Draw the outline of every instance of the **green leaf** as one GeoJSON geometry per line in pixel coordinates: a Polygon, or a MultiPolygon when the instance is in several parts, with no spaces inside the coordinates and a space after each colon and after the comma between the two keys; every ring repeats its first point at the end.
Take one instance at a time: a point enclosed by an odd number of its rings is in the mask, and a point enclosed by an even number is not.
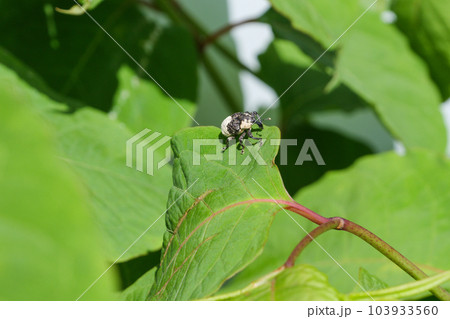
{"type": "Polygon", "coordinates": [[[68,9],[55,8],[55,10],[61,13],[63,13],[71,15],[81,15],[85,13],[85,11],[94,9],[96,6],[100,4],[103,0],[77,0],[78,4],[73,5],[73,6],[68,9]]]}
{"type": "Polygon", "coordinates": [[[5,72],[5,89],[16,93],[14,97],[15,103],[33,106],[48,122],[56,130],[59,151],[58,158],[73,168],[82,181],[84,186],[88,191],[94,215],[104,237],[106,252],[108,257],[112,262],[119,257],[123,261],[161,248],[164,225],[162,218],[158,219],[165,210],[166,197],[171,184],[169,166],[162,167],[153,177],[126,166],[126,141],[133,136],[121,123],[111,119],[104,113],[88,108],[84,108],[72,114],[61,113],[69,108],[65,105],[54,101],[30,87],[11,72],[5,72]],[[127,248],[155,221],[157,221],[131,248],[127,248]]]}
{"type": "MultiPolygon", "coordinates": [[[[391,152],[363,157],[352,166],[344,170],[329,172],[319,181],[301,190],[293,197],[299,203],[324,216],[340,216],[357,223],[374,233],[392,246],[426,272],[432,274],[440,269],[450,269],[450,261],[447,257],[450,250],[450,244],[447,239],[450,225],[448,214],[450,207],[450,194],[446,191],[450,186],[450,161],[425,151],[408,151],[404,157],[391,152]]],[[[412,279],[384,256],[360,239],[346,232],[328,232],[316,240],[356,281],[358,277],[358,269],[362,267],[391,286],[411,281],[412,279]]],[[[276,217],[270,230],[269,238],[262,255],[229,283],[237,290],[283,264],[299,241],[316,226],[295,214],[280,212],[276,217]],[[297,220],[298,226],[292,219],[297,220]]],[[[313,243],[302,253],[297,261],[315,266],[329,277],[330,283],[342,292],[349,292],[354,289],[361,290],[352,279],[319,247],[313,243]]]]}
{"type": "MultiPolygon", "coordinates": [[[[297,146],[291,146],[287,147],[287,165],[280,165],[279,169],[282,176],[284,184],[289,193],[293,194],[301,188],[314,182],[324,175],[327,171],[346,168],[352,164],[358,158],[372,153],[371,149],[364,144],[334,131],[322,129],[306,124],[296,126],[291,125],[283,137],[287,139],[295,139],[297,142],[297,146]],[[312,152],[308,148],[308,154],[311,154],[311,161],[306,161],[300,164],[296,164],[298,158],[305,144],[306,140],[312,140],[324,162],[324,165],[319,165],[318,160],[312,152]],[[337,149],[342,150],[340,156],[335,156],[337,149]]],[[[277,156],[277,163],[281,162],[281,157],[277,156]]]]}
{"type": "Polygon", "coordinates": [[[181,128],[189,126],[192,120],[189,116],[194,116],[195,106],[193,103],[187,100],[177,100],[181,107],[159,89],[154,83],[138,77],[129,67],[124,66],[118,71],[119,86],[114,99],[114,103],[113,112],[121,122],[125,123],[132,131],[136,133],[148,127],[153,130],[169,136],[181,128]]]}
{"type": "MultiPolygon", "coordinates": [[[[439,93],[429,77],[424,63],[411,51],[405,38],[394,26],[385,24],[381,20],[378,13],[369,10],[345,35],[338,44],[339,49],[336,62],[336,81],[346,85],[372,105],[388,129],[408,147],[423,147],[442,153],[445,149],[445,129],[439,109],[440,99],[439,93]]],[[[359,1],[313,1],[286,1],[272,0],[274,7],[282,14],[290,20],[294,28],[311,36],[327,48],[362,14],[367,7],[360,6],[359,1]]]]}
{"type": "Polygon", "coordinates": [[[360,107],[366,106],[366,103],[345,86],[339,84],[333,88],[328,88],[327,85],[332,81],[332,77],[320,69],[317,65],[306,71],[310,67],[313,62],[312,58],[304,53],[292,42],[286,40],[276,39],[271,44],[266,51],[258,57],[261,65],[260,77],[276,91],[280,95],[284,94],[281,98],[281,106],[283,114],[283,127],[304,120],[305,114],[331,109],[342,109],[347,111],[360,107]],[[302,74],[304,74],[293,87],[286,91],[286,89],[292,85],[302,74]]]}
{"type": "Polygon", "coordinates": [[[368,272],[367,270],[360,266],[359,271],[359,281],[365,290],[369,291],[381,289],[389,287],[388,286],[388,285],[377,277],[368,272]]]}
{"type": "Polygon", "coordinates": [[[326,276],[313,267],[308,265],[298,265],[281,271],[277,270],[262,278],[241,290],[221,295],[214,296],[206,300],[242,301],[334,301],[340,300],[340,295],[335,288],[330,285],[326,276]]]}
{"type": "MultiPolygon", "coordinates": [[[[30,108],[30,104],[38,103],[38,99],[27,99],[34,93],[24,90],[25,85],[16,78],[12,72],[0,65],[0,117],[2,121],[0,128],[0,242],[0,300],[76,300],[108,266],[105,256],[100,244],[101,240],[90,213],[90,206],[88,198],[79,180],[66,164],[58,160],[55,145],[54,133],[30,108]]],[[[115,283],[114,271],[110,271],[103,279],[90,289],[83,298],[93,300],[111,299],[115,283]]]]}
{"type": "Polygon", "coordinates": [[[405,39],[395,30],[393,26],[382,24],[377,16],[368,14],[352,31],[351,35],[346,40],[338,57],[337,70],[339,77],[356,92],[373,104],[382,120],[393,135],[403,141],[406,147],[422,147],[443,153],[446,145],[446,134],[442,116],[439,110],[441,100],[438,91],[429,78],[428,73],[421,60],[411,53],[405,39]]]}
{"type": "Polygon", "coordinates": [[[362,13],[359,1],[353,0],[339,0],[335,1],[321,0],[316,0],[312,2],[307,0],[270,0],[274,9],[286,17],[290,20],[293,28],[305,33],[309,35],[324,46],[326,48],[339,37],[344,30],[362,13]]]}
{"type": "MultiPolygon", "coordinates": [[[[341,216],[360,224],[376,234],[425,271],[431,272],[435,269],[450,269],[450,262],[447,257],[450,246],[447,240],[450,223],[447,218],[450,207],[450,196],[446,190],[450,185],[450,161],[423,151],[412,151],[403,156],[392,153],[387,153],[375,156],[369,156],[359,161],[351,168],[343,171],[331,173],[319,182],[299,192],[295,197],[296,201],[318,212],[328,216],[341,216]],[[324,200],[324,193],[326,198],[331,200],[324,200]]],[[[363,267],[379,278],[384,279],[390,286],[412,280],[382,255],[356,238],[346,234],[336,234],[340,239],[329,236],[320,241],[325,249],[330,252],[339,263],[352,274],[356,274],[357,267],[363,267]]],[[[301,258],[314,265],[329,275],[333,284],[342,287],[352,288],[353,284],[345,274],[338,270],[336,265],[318,249],[308,249],[301,258]]]]}
{"type": "MultiPolygon", "coordinates": [[[[406,284],[394,287],[372,291],[370,291],[371,297],[376,300],[395,300],[409,298],[425,292],[446,282],[450,280],[450,271],[448,271],[420,280],[416,281],[406,284]]],[[[372,300],[366,293],[354,293],[349,295],[345,297],[350,300],[372,300]]]]}
{"type": "Polygon", "coordinates": [[[82,101],[86,105],[105,110],[111,110],[113,98],[118,85],[116,76],[119,68],[126,64],[135,70],[140,77],[150,80],[147,74],[135,63],[133,59],[169,93],[175,98],[195,100],[197,89],[197,54],[194,40],[186,29],[178,26],[171,26],[162,15],[137,2],[125,2],[121,0],[108,0],[107,4],[99,6],[89,14],[109,33],[113,40],[87,15],[72,16],[55,12],[47,0],[37,0],[27,4],[15,1],[8,0],[0,2],[0,12],[4,13],[5,18],[0,21],[0,45],[33,69],[54,90],[69,97],[82,101]],[[32,33],[26,28],[16,28],[17,21],[25,20],[34,27],[32,33]],[[179,58],[179,52],[183,52],[183,59],[179,58]],[[119,45],[130,55],[132,59],[121,49],[119,45]]]}
{"type": "MultiPolygon", "coordinates": [[[[277,169],[273,162],[279,148],[267,142],[260,149],[260,165],[250,154],[250,150],[257,151],[259,143],[248,147],[242,156],[234,144],[224,153],[222,159],[213,160],[205,155],[215,154],[217,145],[219,155],[223,144],[219,142],[220,130],[214,127],[200,127],[182,130],[174,135],[172,145],[175,156],[173,175],[174,184],[169,195],[169,209],[166,219],[167,231],[165,235],[161,263],[156,276],[156,280],[149,297],[153,300],[184,300],[197,299],[208,296],[215,292],[225,280],[248,265],[262,251],[274,214],[279,208],[270,198],[289,200],[289,196],[285,190],[277,169]],[[194,150],[193,145],[195,139],[207,139],[217,144],[194,150]],[[236,164],[232,165],[228,158],[232,155],[236,155],[236,164]],[[200,156],[200,162],[196,162],[196,156],[200,156]],[[263,189],[256,183],[262,183],[263,189]]],[[[272,127],[267,127],[257,134],[266,139],[280,137],[279,129],[272,127]]]]}
{"type": "Polygon", "coordinates": [[[450,71],[450,34],[450,22],[448,18],[448,12],[450,12],[450,1],[446,0],[395,0],[392,4],[392,10],[396,13],[397,17],[396,24],[399,28],[408,38],[413,49],[427,62],[433,79],[440,89],[443,101],[450,96],[450,81],[449,77],[450,71]]]}
{"type": "Polygon", "coordinates": [[[150,287],[153,285],[155,277],[156,267],[154,267],[148,271],[143,275],[134,283],[122,292],[120,296],[120,300],[131,301],[145,301],[148,295],[150,287]]]}

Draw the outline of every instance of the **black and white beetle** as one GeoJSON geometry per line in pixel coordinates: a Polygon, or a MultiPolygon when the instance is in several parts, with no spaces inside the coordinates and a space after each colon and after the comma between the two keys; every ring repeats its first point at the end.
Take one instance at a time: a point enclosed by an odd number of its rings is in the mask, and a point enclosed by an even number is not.
{"type": "MultiPolygon", "coordinates": [[[[260,116],[255,110],[254,112],[239,112],[235,113],[228,117],[222,122],[221,127],[222,134],[227,137],[226,145],[223,149],[224,152],[229,146],[229,142],[236,137],[239,136],[238,140],[242,147],[241,154],[243,154],[245,146],[244,145],[243,140],[246,134],[250,138],[257,140],[261,143],[262,138],[256,137],[253,136],[251,131],[253,124],[257,124],[261,130],[264,128],[260,116]]],[[[268,118],[264,120],[271,120],[268,118]]]]}

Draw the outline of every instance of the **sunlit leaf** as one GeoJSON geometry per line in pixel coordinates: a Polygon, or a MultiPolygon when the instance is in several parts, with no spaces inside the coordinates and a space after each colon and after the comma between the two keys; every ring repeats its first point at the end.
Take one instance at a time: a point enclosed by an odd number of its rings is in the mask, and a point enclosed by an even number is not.
{"type": "Polygon", "coordinates": [[[294,301],[298,300],[305,301],[336,301],[341,299],[340,295],[335,288],[330,285],[326,276],[313,267],[306,265],[300,265],[280,271],[276,271],[260,279],[244,289],[222,295],[214,296],[207,300],[244,301],[294,301]]]}
{"type": "MultiPolygon", "coordinates": [[[[197,139],[208,139],[213,142],[219,139],[220,129],[212,127],[202,127],[183,130],[177,133],[172,140],[175,157],[173,177],[174,185],[169,195],[169,209],[166,221],[168,231],[165,235],[161,264],[157,272],[156,280],[150,294],[151,300],[185,300],[202,298],[211,294],[218,289],[223,282],[251,262],[262,251],[274,214],[279,208],[275,203],[260,200],[273,198],[288,200],[289,196],[285,191],[277,169],[272,162],[277,152],[277,147],[267,142],[260,150],[260,165],[250,154],[250,149],[256,151],[259,143],[248,147],[243,155],[236,151],[236,145],[231,146],[223,155],[222,159],[216,160],[204,158],[208,154],[215,154],[217,146],[213,145],[193,149],[197,139]],[[230,154],[236,156],[236,165],[229,161],[230,154]],[[258,181],[264,182],[264,188],[259,187],[258,181]],[[200,162],[196,161],[196,156],[200,156],[200,162]]],[[[267,127],[258,134],[266,138],[279,138],[279,130],[273,127],[267,127]]],[[[218,143],[219,155],[222,144],[218,143]]]]}
{"type": "Polygon", "coordinates": [[[439,92],[429,77],[428,72],[422,60],[412,53],[405,38],[394,26],[383,23],[378,12],[369,10],[365,15],[361,16],[370,5],[362,6],[358,0],[346,1],[331,1],[321,0],[312,2],[304,0],[296,1],[272,0],[274,8],[290,20],[294,28],[309,35],[321,43],[325,50],[352,25],[348,31],[332,49],[338,49],[336,64],[336,82],[341,82],[357,93],[374,107],[383,122],[396,138],[400,139],[407,147],[419,147],[431,149],[443,153],[445,149],[445,129],[439,109],[440,99],[439,92]],[[362,17],[353,25],[352,24],[360,16],[362,17]]]}
{"type": "MultiPolygon", "coordinates": [[[[30,104],[37,103],[37,99],[30,98],[35,92],[27,92],[26,85],[17,78],[11,71],[0,65],[0,117],[2,121],[0,128],[0,242],[0,300],[76,300],[109,265],[101,245],[101,238],[90,213],[90,201],[79,180],[67,165],[57,158],[58,153],[55,147],[55,133],[31,109],[30,104]]],[[[91,300],[111,299],[115,283],[114,272],[110,272],[82,298],[91,300]]]]}
{"type": "Polygon", "coordinates": [[[149,251],[160,249],[164,230],[164,224],[162,218],[158,219],[165,211],[166,195],[171,185],[170,172],[169,166],[163,167],[152,176],[126,166],[126,141],[134,135],[122,124],[111,119],[104,113],[88,108],[84,108],[72,114],[61,113],[67,110],[67,106],[57,102],[31,88],[24,82],[16,77],[10,72],[5,75],[5,80],[15,95],[18,104],[24,104],[32,107],[41,114],[56,131],[59,151],[58,159],[70,165],[78,175],[87,189],[96,220],[105,238],[106,252],[111,262],[120,257],[122,261],[136,256],[145,254],[149,251]],[[156,222],[131,248],[130,245],[154,222],[156,222]]]}

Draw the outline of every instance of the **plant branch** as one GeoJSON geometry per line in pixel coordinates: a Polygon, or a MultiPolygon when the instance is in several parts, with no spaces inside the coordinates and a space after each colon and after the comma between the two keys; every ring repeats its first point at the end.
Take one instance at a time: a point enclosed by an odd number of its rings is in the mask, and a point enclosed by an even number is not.
{"type": "MultiPolygon", "coordinates": [[[[384,255],[412,277],[417,280],[423,279],[428,277],[422,270],[387,243],[371,232],[363,227],[344,218],[336,218],[343,222],[343,226],[339,225],[339,229],[346,231],[361,238],[384,255]]],[[[319,227],[312,231],[318,231],[317,236],[326,231],[333,224],[327,224],[335,218],[326,218],[299,204],[294,202],[287,202],[289,203],[286,208],[304,217],[305,217],[319,225],[326,224],[323,229],[319,227]]],[[[450,294],[444,289],[440,287],[436,287],[430,290],[436,297],[442,300],[450,301],[450,294]]],[[[299,253],[304,249],[303,245],[309,244],[308,239],[313,240],[308,236],[304,238],[305,242],[302,244],[303,239],[298,245],[300,252],[294,256],[298,257],[299,253]]],[[[296,247],[291,255],[295,253],[296,247]]],[[[280,203],[285,201],[276,201],[280,203]]]]}
{"type": "Polygon", "coordinates": [[[343,218],[335,217],[317,227],[305,236],[294,249],[288,258],[284,265],[287,268],[293,267],[297,258],[306,247],[310,243],[316,238],[322,234],[332,229],[340,229],[343,223],[343,218]]]}
{"type": "MultiPolygon", "coordinates": [[[[194,19],[174,0],[170,1],[172,8],[172,14],[178,14],[180,19],[184,20],[185,25],[187,25],[195,37],[197,41],[198,47],[200,52],[202,52],[203,48],[204,39],[208,39],[208,32],[194,19]]],[[[240,62],[236,55],[232,53],[229,49],[224,46],[217,41],[213,42],[212,41],[212,45],[233,63],[239,68],[247,71],[257,77],[259,77],[257,73],[240,62]]]]}
{"type": "MultiPolygon", "coordinates": [[[[417,280],[428,278],[428,276],[419,268],[417,266],[387,243],[377,236],[363,227],[344,218],[344,225],[342,229],[357,236],[365,241],[384,255],[412,277],[417,280]]],[[[442,300],[450,301],[450,295],[447,291],[440,287],[436,287],[430,290],[435,296],[442,300]]]]}
{"type": "Polygon", "coordinates": [[[226,25],[218,30],[207,36],[201,44],[202,45],[202,49],[211,43],[214,43],[218,38],[227,33],[234,28],[240,26],[244,24],[255,22],[258,22],[258,19],[252,18],[253,19],[248,19],[235,23],[226,25]]]}

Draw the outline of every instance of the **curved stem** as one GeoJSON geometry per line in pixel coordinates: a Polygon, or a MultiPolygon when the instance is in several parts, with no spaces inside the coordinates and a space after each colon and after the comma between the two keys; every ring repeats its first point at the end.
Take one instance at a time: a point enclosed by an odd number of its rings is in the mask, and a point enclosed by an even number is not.
{"type": "MultiPolygon", "coordinates": [[[[384,255],[412,277],[417,280],[429,277],[418,267],[399,252],[380,238],[365,228],[344,218],[339,218],[343,223],[342,227],[338,228],[357,236],[365,241],[384,255]]],[[[300,215],[305,217],[319,225],[325,224],[333,219],[326,218],[295,202],[287,202],[287,209],[300,215]]],[[[444,289],[440,287],[436,287],[430,290],[436,297],[442,300],[450,301],[450,294],[444,289]]],[[[284,201],[276,201],[279,202],[285,204],[284,201]]]]}
{"type": "MultiPolygon", "coordinates": [[[[342,229],[357,236],[365,241],[384,255],[412,277],[417,280],[423,279],[429,277],[424,272],[413,263],[387,243],[377,236],[363,227],[346,219],[343,219],[344,223],[342,229]]],[[[436,287],[430,290],[435,296],[442,300],[450,301],[450,295],[447,291],[440,287],[436,287]]]]}
{"type": "Polygon", "coordinates": [[[287,209],[304,217],[316,224],[320,225],[329,221],[331,219],[322,216],[294,201],[289,201],[277,200],[276,202],[281,204],[285,204],[287,209]]]}
{"type": "Polygon", "coordinates": [[[252,18],[253,19],[248,19],[235,23],[227,25],[223,27],[206,37],[204,41],[201,44],[202,48],[206,47],[209,43],[214,43],[218,38],[227,33],[234,28],[241,25],[254,22],[258,22],[258,19],[252,18]]]}
{"type": "Polygon", "coordinates": [[[343,223],[343,218],[335,217],[317,227],[305,236],[294,249],[288,258],[284,265],[286,268],[293,267],[297,258],[306,247],[310,243],[316,238],[322,234],[332,229],[339,228],[343,223]]]}

